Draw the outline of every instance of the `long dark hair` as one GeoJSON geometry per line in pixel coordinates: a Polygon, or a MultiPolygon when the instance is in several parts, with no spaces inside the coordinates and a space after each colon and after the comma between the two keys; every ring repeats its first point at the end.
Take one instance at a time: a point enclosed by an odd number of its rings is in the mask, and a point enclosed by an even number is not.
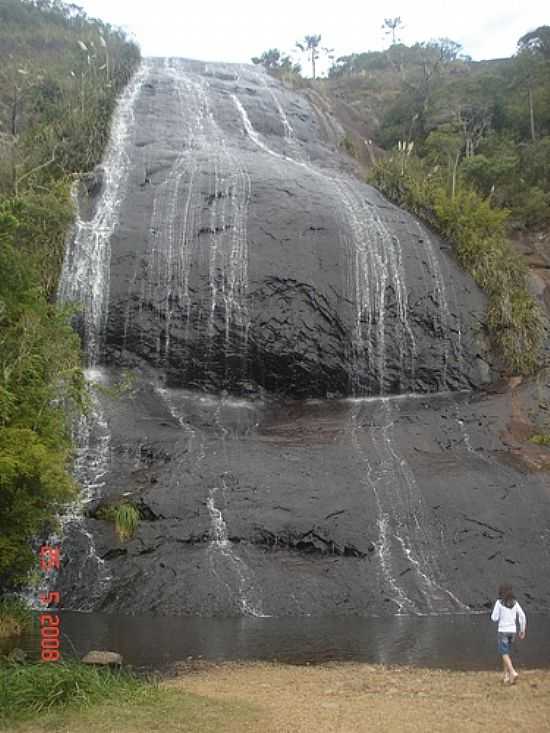
{"type": "Polygon", "coordinates": [[[498,594],[501,601],[507,608],[512,608],[516,602],[512,587],[510,584],[503,584],[499,586],[498,594]]]}

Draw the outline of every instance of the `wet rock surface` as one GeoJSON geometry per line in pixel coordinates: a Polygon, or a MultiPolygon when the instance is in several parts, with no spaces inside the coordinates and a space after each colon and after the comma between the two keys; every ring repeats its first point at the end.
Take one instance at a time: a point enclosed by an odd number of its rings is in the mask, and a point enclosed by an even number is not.
{"type": "Polygon", "coordinates": [[[336,146],[325,140],[316,114],[308,101],[253,67],[172,60],[150,62],[133,107],[133,123],[128,139],[126,181],[110,246],[109,307],[105,322],[105,356],[110,364],[133,366],[141,359],[167,373],[170,384],[252,394],[264,389],[283,395],[302,397],[465,388],[489,381],[491,371],[483,342],[484,298],[471,280],[454,263],[448,249],[412,217],[387,202],[374,189],[345,173],[349,165],[336,146]]]}
{"type": "Polygon", "coordinates": [[[89,517],[64,540],[66,558],[59,576],[65,607],[111,611],[214,615],[295,615],[325,613],[414,613],[482,610],[491,602],[500,579],[508,579],[532,612],[550,608],[550,585],[541,568],[548,567],[550,494],[546,475],[510,464],[508,449],[501,439],[513,418],[511,394],[420,396],[371,400],[249,401],[166,388],[146,378],[136,383],[133,393],[115,401],[102,397],[104,415],[108,415],[111,437],[101,502],[128,499],[140,509],[141,519],[134,538],[121,544],[111,523],[89,517]],[[88,532],[94,539],[94,552],[90,553],[88,532]]]}

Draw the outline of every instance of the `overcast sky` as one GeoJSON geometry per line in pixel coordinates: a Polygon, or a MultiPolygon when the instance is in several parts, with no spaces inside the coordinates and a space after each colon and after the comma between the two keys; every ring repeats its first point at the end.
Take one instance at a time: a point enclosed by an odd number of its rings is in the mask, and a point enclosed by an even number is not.
{"type": "Polygon", "coordinates": [[[330,2],[307,0],[187,0],[153,0],[144,4],[138,0],[73,0],[91,15],[124,28],[134,36],[146,56],[180,56],[210,61],[249,62],[251,57],[273,46],[290,52],[297,41],[306,34],[321,33],[323,45],[334,48],[337,55],[385,48],[388,44],[381,27],[385,17],[400,16],[406,26],[400,34],[403,42],[408,44],[440,37],[448,37],[462,44],[465,52],[477,60],[510,56],[515,52],[517,39],[527,31],[550,22],[549,4],[540,0],[524,4],[515,0],[417,0],[413,2],[386,0],[334,0],[330,2]]]}

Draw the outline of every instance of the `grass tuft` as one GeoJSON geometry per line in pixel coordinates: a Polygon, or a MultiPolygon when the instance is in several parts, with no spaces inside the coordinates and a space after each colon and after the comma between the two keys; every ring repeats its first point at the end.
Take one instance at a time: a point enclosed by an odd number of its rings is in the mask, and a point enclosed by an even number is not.
{"type": "Polygon", "coordinates": [[[59,662],[55,663],[39,663],[18,665],[11,663],[0,663],[0,723],[35,717],[50,711],[68,706],[81,707],[109,700],[132,701],[149,696],[154,696],[158,688],[158,684],[150,681],[145,682],[126,670],[112,670],[85,665],[78,662],[59,662]]]}
{"type": "Polygon", "coordinates": [[[122,502],[116,504],[105,506],[100,509],[97,514],[98,518],[113,522],[118,536],[121,541],[125,541],[129,539],[134,535],[139,523],[140,515],[138,509],[132,504],[128,502],[122,502]]]}

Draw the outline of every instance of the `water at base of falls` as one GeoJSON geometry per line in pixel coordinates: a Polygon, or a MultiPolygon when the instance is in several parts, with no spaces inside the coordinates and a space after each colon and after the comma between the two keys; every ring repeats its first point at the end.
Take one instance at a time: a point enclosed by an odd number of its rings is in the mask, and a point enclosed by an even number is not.
{"type": "MultiPolygon", "coordinates": [[[[290,618],[260,619],[249,616],[227,619],[190,618],[142,615],[61,612],[62,650],[64,658],[81,657],[91,649],[115,649],[123,655],[125,663],[144,670],[170,670],[174,663],[196,659],[218,662],[234,660],[259,660],[293,664],[320,664],[334,661],[361,662],[389,665],[411,665],[438,669],[473,670],[496,670],[497,663],[494,633],[488,633],[488,613],[421,617],[415,616],[358,617],[314,616],[303,619],[290,618]]],[[[521,646],[521,666],[530,669],[548,669],[550,657],[550,618],[532,615],[529,628],[530,642],[521,646]]],[[[16,644],[34,659],[39,655],[40,641],[37,631],[12,642],[0,639],[0,650],[8,651],[16,644]]]]}

